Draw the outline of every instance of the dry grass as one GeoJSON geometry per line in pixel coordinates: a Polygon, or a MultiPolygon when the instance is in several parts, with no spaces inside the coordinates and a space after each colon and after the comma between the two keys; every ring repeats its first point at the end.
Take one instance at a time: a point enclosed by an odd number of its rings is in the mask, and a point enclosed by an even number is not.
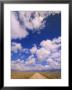
{"type": "Polygon", "coordinates": [[[11,74],[11,78],[14,79],[28,79],[35,73],[33,72],[12,72],[11,74]]]}
{"type": "Polygon", "coordinates": [[[49,79],[61,79],[61,73],[59,72],[42,72],[41,74],[45,76],[49,79]]]}
{"type": "Polygon", "coordinates": [[[34,74],[38,73],[42,75],[48,79],[60,79],[61,77],[61,73],[59,72],[14,72],[12,71],[11,75],[11,79],[31,79],[31,78],[34,74]]]}

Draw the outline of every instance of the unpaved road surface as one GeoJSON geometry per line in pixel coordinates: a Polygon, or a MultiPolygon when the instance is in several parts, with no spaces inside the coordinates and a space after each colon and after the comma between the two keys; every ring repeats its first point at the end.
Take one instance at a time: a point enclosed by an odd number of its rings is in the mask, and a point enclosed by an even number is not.
{"type": "Polygon", "coordinates": [[[47,79],[47,78],[39,73],[35,73],[34,75],[29,78],[31,79],[47,79]]]}

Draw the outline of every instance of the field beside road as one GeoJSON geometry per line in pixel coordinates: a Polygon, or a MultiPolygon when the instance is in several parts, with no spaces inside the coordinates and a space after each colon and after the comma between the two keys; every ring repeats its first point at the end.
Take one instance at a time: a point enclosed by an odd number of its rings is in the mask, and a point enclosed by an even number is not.
{"type": "Polygon", "coordinates": [[[11,74],[11,79],[60,79],[61,77],[61,73],[59,72],[16,72],[12,71],[11,74]]]}

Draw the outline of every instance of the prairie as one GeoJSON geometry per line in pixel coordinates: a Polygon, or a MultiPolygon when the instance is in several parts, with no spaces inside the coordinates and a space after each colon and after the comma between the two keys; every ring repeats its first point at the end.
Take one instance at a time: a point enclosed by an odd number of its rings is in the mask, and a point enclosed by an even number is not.
{"type": "Polygon", "coordinates": [[[16,72],[12,71],[11,74],[11,79],[60,79],[61,77],[61,72],[16,72]]]}

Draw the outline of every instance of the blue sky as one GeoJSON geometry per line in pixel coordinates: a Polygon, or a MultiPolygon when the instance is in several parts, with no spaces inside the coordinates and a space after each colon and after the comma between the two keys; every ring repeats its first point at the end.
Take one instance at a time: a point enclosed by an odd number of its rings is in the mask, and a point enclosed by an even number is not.
{"type": "Polygon", "coordinates": [[[61,13],[58,11],[43,11],[45,12],[41,11],[43,12],[37,11],[33,11],[29,12],[19,11],[13,12],[12,10],[11,15],[11,68],[15,70],[27,71],[28,69],[28,71],[33,70],[41,70],[56,69],[60,69],[61,63],[61,58],[60,60],[61,56],[61,13]]]}

